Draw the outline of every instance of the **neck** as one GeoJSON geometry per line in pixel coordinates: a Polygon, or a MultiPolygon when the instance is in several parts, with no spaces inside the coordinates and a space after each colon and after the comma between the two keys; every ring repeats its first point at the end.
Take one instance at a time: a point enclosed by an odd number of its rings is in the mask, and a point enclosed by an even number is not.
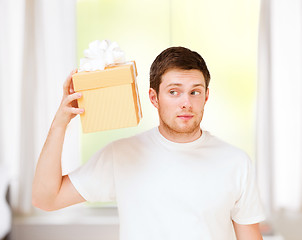
{"type": "Polygon", "coordinates": [[[164,127],[161,125],[159,125],[158,129],[162,136],[163,136],[170,141],[178,143],[185,143],[192,142],[198,139],[202,135],[202,131],[200,128],[196,128],[193,132],[178,132],[171,130],[173,129],[168,129],[164,127]]]}

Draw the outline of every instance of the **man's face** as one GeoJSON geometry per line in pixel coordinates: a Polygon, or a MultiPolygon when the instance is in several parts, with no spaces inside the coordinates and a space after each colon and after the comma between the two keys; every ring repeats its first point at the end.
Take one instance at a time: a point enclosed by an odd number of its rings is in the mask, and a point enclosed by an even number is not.
{"type": "Polygon", "coordinates": [[[149,96],[152,103],[158,110],[160,122],[160,126],[167,132],[172,133],[183,133],[190,134],[200,130],[200,123],[203,117],[204,107],[208,97],[209,91],[205,89],[205,80],[201,71],[197,70],[187,70],[173,69],[166,72],[162,77],[158,95],[156,94],[155,90],[151,88],[149,91],[149,96]]]}

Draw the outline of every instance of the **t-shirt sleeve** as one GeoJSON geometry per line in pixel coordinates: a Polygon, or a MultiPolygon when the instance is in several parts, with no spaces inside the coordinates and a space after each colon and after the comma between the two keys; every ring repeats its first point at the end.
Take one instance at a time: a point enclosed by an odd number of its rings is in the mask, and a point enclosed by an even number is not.
{"type": "Polygon", "coordinates": [[[84,199],[90,202],[102,202],[115,201],[115,195],[114,172],[114,164],[113,159],[112,144],[109,144],[97,152],[84,164],[74,171],[68,174],[71,181],[74,186],[84,199]]]}
{"type": "Polygon", "coordinates": [[[245,171],[245,175],[239,197],[235,203],[231,211],[231,217],[236,223],[241,224],[252,224],[260,222],[264,220],[265,216],[262,204],[260,198],[258,189],[255,176],[255,169],[248,156],[246,159],[245,171]]]}

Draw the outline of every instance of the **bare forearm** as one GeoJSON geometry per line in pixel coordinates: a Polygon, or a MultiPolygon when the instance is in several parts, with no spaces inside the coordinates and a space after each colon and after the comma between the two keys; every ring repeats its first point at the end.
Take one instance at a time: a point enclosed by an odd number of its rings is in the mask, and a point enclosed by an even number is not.
{"type": "Polygon", "coordinates": [[[62,175],[61,158],[62,150],[65,134],[66,127],[63,125],[56,125],[56,122],[54,121],[49,131],[48,136],[46,140],[40,155],[37,165],[33,183],[33,201],[34,205],[49,205],[54,200],[60,189],[62,181],[62,175]]]}
{"type": "Polygon", "coordinates": [[[51,126],[46,140],[37,163],[36,172],[34,177],[32,195],[33,205],[47,210],[52,208],[61,189],[63,177],[62,176],[61,159],[62,151],[66,128],[69,123],[76,115],[84,112],[84,109],[78,109],[77,100],[81,97],[81,93],[75,93],[73,88],[72,79],[72,74],[76,72],[76,69],[68,76],[63,86],[63,95],[61,103],[51,126]]]}

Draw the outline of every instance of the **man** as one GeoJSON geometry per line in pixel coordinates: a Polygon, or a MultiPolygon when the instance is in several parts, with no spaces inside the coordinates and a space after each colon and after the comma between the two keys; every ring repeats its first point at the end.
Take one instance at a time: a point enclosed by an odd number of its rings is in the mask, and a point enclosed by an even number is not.
{"type": "Polygon", "coordinates": [[[76,100],[81,97],[81,93],[74,93],[70,75],[65,82],[62,102],[55,117],[39,159],[33,185],[33,205],[45,210],[54,210],[85,201],[117,201],[120,220],[120,240],[176,240],[225,240],[234,239],[234,230],[238,240],[261,240],[258,223],[264,219],[255,181],[254,171],[250,160],[244,152],[220,140],[209,133],[200,129],[200,123],[202,119],[205,105],[208,99],[210,75],[205,62],[199,54],[183,47],[174,47],[164,50],[154,61],[150,70],[150,85],[149,96],[152,103],[158,110],[160,122],[159,126],[136,136],[116,141],[99,150],[87,163],[68,175],[61,177],[61,154],[65,131],[70,119],[85,111],[77,107],[76,100]]]}

